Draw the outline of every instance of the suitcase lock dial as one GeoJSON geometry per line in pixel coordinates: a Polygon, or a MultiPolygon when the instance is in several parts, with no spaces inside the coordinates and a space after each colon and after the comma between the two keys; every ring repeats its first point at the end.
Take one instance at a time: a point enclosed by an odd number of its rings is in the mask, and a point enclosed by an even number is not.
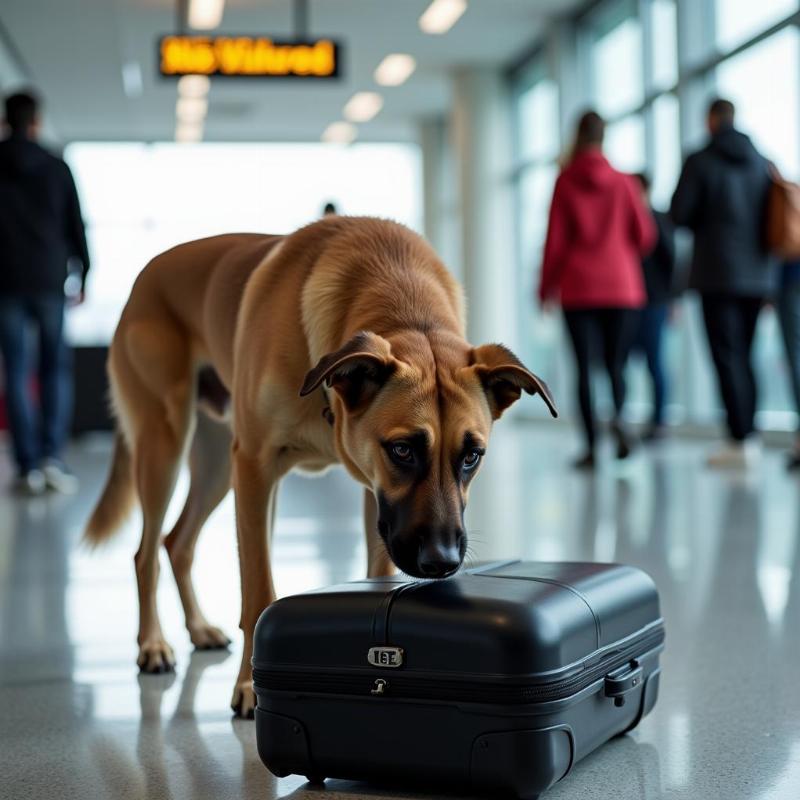
{"type": "Polygon", "coordinates": [[[373,647],[369,649],[367,657],[368,662],[373,666],[383,668],[397,668],[403,665],[404,657],[404,652],[402,648],[391,646],[382,646],[380,647],[373,647]]]}

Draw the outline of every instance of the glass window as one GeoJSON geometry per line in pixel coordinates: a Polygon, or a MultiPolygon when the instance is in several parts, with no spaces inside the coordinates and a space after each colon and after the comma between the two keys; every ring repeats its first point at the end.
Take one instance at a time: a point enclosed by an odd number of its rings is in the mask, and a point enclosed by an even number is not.
{"type": "Polygon", "coordinates": [[[680,173],[681,165],[679,102],[676,96],[671,94],[660,95],[654,102],[652,107],[653,121],[653,139],[654,147],[652,173],[652,200],[654,207],[664,210],[668,208],[680,173]]]}
{"type": "Polygon", "coordinates": [[[591,61],[594,101],[600,114],[609,117],[613,117],[639,106],[644,101],[644,94],[642,50],[642,34],[640,21],[633,15],[624,18],[608,27],[597,27],[591,50],[591,61]]]}
{"type": "Polygon", "coordinates": [[[526,169],[521,176],[519,187],[520,218],[520,249],[526,275],[537,275],[547,228],[550,204],[558,169],[554,163],[526,169]]]}
{"type": "Polygon", "coordinates": [[[605,152],[610,162],[619,170],[632,173],[642,171],[646,165],[645,134],[645,127],[643,118],[639,115],[631,115],[608,126],[606,131],[605,144],[605,152]]]}
{"type": "Polygon", "coordinates": [[[558,155],[560,145],[559,130],[558,88],[555,82],[549,79],[541,79],[521,94],[518,100],[518,128],[520,156],[523,161],[555,159],[558,155]]]}
{"type": "Polygon", "coordinates": [[[721,64],[717,70],[717,86],[720,94],[731,99],[737,105],[737,125],[753,137],[754,142],[768,158],[772,159],[786,175],[795,181],[800,177],[800,34],[796,28],[789,27],[721,64]]]}
{"type": "Polygon", "coordinates": [[[728,51],[737,45],[790,15],[800,7],[798,0],[715,0],[716,24],[716,39],[718,47],[722,52],[728,51]]]}
{"type": "Polygon", "coordinates": [[[675,0],[651,0],[649,7],[651,31],[651,59],[652,79],[654,87],[662,89],[672,87],[678,82],[677,24],[677,8],[675,0]]]}

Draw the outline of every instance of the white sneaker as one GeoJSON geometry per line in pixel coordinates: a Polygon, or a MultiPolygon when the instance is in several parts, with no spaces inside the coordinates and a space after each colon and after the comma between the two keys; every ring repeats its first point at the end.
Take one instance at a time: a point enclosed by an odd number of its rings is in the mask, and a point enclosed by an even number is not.
{"type": "Polygon", "coordinates": [[[723,469],[745,469],[755,465],[760,458],[761,454],[760,441],[749,439],[742,442],[728,442],[718,450],[708,456],[706,463],[709,467],[723,469]]]}
{"type": "Polygon", "coordinates": [[[39,469],[32,469],[27,472],[19,475],[14,485],[15,491],[19,493],[33,496],[40,495],[47,489],[46,479],[44,473],[39,469]]]}
{"type": "Polygon", "coordinates": [[[47,487],[62,494],[75,494],[78,490],[79,486],[79,482],[76,476],[69,471],[61,462],[52,459],[45,462],[43,469],[43,474],[47,487]]]}

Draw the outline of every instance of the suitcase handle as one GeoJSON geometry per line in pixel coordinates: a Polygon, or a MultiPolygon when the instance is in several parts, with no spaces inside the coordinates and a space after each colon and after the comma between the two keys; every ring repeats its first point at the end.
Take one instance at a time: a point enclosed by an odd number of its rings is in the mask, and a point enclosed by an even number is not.
{"type": "Polygon", "coordinates": [[[614,705],[619,708],[626,703],[626,695],[638,688],[642,682],[642,666],[637,660],[633,660],[625,665],[606,676],[604,687],[605,696],[614,699],[614,705]]]}

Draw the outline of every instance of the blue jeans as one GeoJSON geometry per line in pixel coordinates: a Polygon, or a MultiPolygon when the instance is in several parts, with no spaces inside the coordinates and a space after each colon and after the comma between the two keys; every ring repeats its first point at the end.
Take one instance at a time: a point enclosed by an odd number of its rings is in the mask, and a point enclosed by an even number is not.
{"type": "Polygon", "coordinates": [[[668,313],[668,307],[666,303],[653,303],[642,309],[637,332],[633,347],[634,351],[640,351],[645,357],[652,381],[653,387],[653,407],[652,424],[657,427],[663,424],[664,409],[666,393],[666,379],[662,356],[662,336],[668,313]]]}
{"type": "Polygon", "coordinates": [[[72,384],[70,354],[63,339],[64,301],[63,295],[54,293],[0,295],[0,349],[5,369],[5,394],[15,458],[19,471],[23,473],[38,466],[45,458],[59,458],[66,438],[72,407],[72,384]],[[29,334],[32,327],[38,335],[38,370],[40,403],[37,409],[30,391],[30,380],[32,371],[29,334]]]}

